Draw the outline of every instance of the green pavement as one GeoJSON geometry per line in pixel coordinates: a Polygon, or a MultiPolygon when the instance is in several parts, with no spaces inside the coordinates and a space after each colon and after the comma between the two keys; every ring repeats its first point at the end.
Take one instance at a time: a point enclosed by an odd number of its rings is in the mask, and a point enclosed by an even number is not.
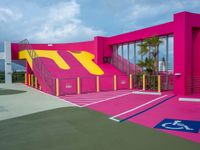
{"type": "Polygon", "coordinates": [[[28,115],[12,119],[0,121],[0,149],[3,150],[200,150],[200,144],[194,143],[181,138],[170,135],[148,128],[130,122],[118,123],[108,119],[108,116],[85,108],[71,107],[64,107],[28,115]]]}

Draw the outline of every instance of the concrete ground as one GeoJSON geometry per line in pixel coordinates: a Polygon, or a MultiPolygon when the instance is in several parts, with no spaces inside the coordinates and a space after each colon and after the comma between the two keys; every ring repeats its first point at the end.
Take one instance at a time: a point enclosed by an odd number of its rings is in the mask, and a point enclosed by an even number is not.
{"type": "Polygon", "coordinates": [[[66,107],[75,106],[58,98],[54,96],[48,95],[42,92],[30,87],[26,86],[25,85],[20,83],[15,83],[17,84],[0,84],[0,120],[3,120],[21,116],[30,114],[34,113],[53,109],[62,107],[66,107]]]}

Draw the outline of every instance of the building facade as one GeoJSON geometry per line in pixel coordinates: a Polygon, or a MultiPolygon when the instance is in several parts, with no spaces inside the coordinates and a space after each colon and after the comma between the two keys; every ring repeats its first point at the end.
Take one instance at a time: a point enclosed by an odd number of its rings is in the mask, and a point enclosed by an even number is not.
{"type": "MultiPolygon", "coordinates": [[[[167,84],[172,76],[174,76],[173,85],[174,83],[173,89],[176,94],[183,95],[187,95],[196,94],[200,93],[200,36],[200,14],[196,14],[188,12],[181,12],[174,15],[173,21],[162,24],[139,30],[109,37],[95,37],[94,40],[90,41],[76,43],[58,44],[50,43],[52,44],[31,44],[36,49],[40,49],[47,50],[54,49],[59,50],[63,49],[70,50],[85,50],[95,55],[94,62],[100,66],[107,63],[111,64],[117,68],[122,72],[128,74],[137,74],[139,70],[136,65],[140,60],[144,59],[138,53],[139,49],[139,45],[144,39],[149,38],[154,36],[158,36],[162,42],[159,47],[158,62],[158,69],[160,73],[165,72],[167,84]]],[[[12,43],[11,47],[12,51],[12,59],[18,59],[18,55],[19,51],[18,43],[12,43]]]]}

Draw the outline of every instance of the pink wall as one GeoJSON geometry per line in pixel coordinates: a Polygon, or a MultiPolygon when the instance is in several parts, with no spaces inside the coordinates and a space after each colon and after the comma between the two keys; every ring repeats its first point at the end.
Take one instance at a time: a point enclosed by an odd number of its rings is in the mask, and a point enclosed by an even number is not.
{"type": "Polygon", "coordinates": [[[200,68],[199,70],[200,66],[200,63],[198,61],[200,58],[200,28],[194,28],[193,31],[193,75],[196,76],[200,76],[200,68]]]}
{"type": "MultiPolygon", "coordinates": [[[[175,14],[174,17],[174,72],[177,73],[181,73],[181,76],[175,78],[175,82],[174,89],[175,93],[183,95],[188,95],[192,94],[192,90],[193,82],[192,84],[193,70],[193,49],[193,38],[192,38],[194,33],[193,31],[193,27],[200,27],[200,15],[186,12],[180,12],[182,13],[175,14]]],[[[195,63],[199,63],[199,60],[195,60],[198,61],[195,63]]]]}
{"type": "Polygon", "coordinates": [[[161,35],[172,34],[174,31],[174,27],[173,22],[169,22],[164,24],[163,24],[147,28],[131,32],[118,35],[107,38],[107,42],[106,43],[110,45],[121,43],[129,42],[133,41],[140,40],[157,35],[161,35]]]}
{"type": "Polygon", "coordinates": [[[94,38],[95,52],[93,52],[97,55],[95,55],[96,57],[95,58],[95,62],[97,62],[99,64],[103,64],[103,60],[104,46],[105,45],[104,42],[104,37],[96,37],[94,38]]]}
{"type": "MultiPolygon", "coordinates": [[[[84,42],[70,43],[68,43],[52,44],[52,46],[48,46],[48,44],[31,44],[34,49],[45,50],[85,50],[94,54],[95,54],[96,50],[95,51],[95,46],[94,41],[88,41],[84,42]]],[[[12,59],[18,59],[18,53],[19,49],[18,47],[18,43],[12,43],[12,59]]]]}
{"type": "Polygon", "coordinates": [[[199,70],[200,66],[199,60],[200,56],[200,28],[193,28],[193,62],[192,60],[193,66],[193,76],[192,81],[193,85],[191,86],[193,86],[192,91],[194,93],[200,93],[200,68],[199,70]]]}

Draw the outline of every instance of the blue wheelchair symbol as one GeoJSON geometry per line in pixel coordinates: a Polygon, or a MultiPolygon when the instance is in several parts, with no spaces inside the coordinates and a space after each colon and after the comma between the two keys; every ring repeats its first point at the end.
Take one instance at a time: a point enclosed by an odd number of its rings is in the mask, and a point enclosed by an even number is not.
{"type": "Polygon", "coordinates": [[[184,123],[180,123],[183,122],[179,120],[175,120],[174,122],[163,123],[162,126],[163,127],[168,129],[177,130],[184,130],[182,129],[189,130],[195,130],[191,128],[190,128],[186,125],[184,123]]]}
{"type": "Polygon", "coordinates": [[[189,132],[198,133],[200,128],[200,121],[195,121],[185,120],[165,119],[164,120],[154,127],[155,128],[165,129],[169,130],[173,130],[185,132],[189,132]]]}

